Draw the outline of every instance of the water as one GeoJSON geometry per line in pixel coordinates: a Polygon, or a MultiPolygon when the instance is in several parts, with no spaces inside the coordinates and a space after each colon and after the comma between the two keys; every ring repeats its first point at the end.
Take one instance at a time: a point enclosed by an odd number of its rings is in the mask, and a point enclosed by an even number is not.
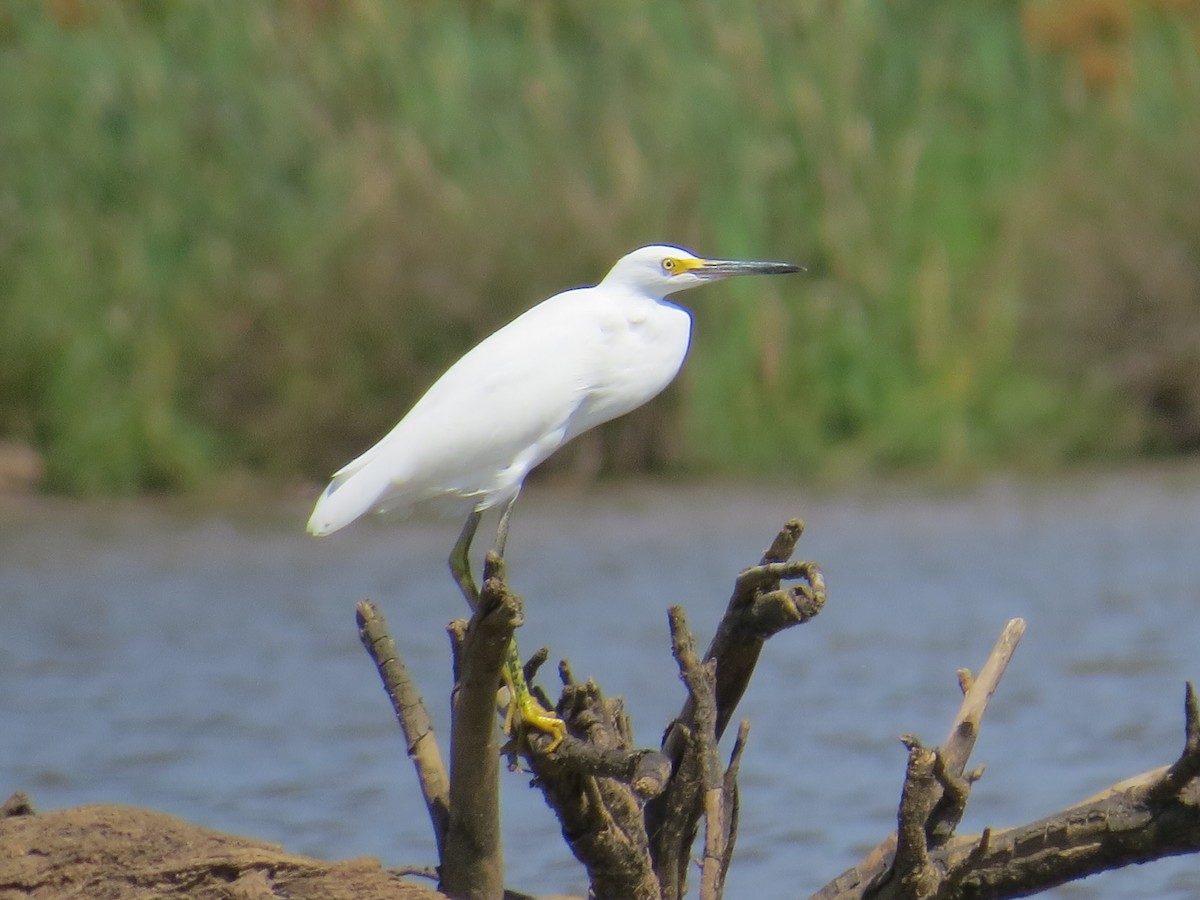
{"type": "MultiPolygon", "coordinates": [[[[961,834],[1033,820],[1082,799],[1117,780],[1171,761],[1181,749],[1183,681],[1200,677],[1200,472],[1194,469],[1073,478],[1051,484],[996,480],[970,490],[932,497],[893,487],[834,496],[746,487],[638,487],[578,492],[530,489],[518,507],[510,544],[510,573],[529,610],[522,647],[550,645],[576,672],[627,698],[639,741],[652,746],[684,697],[669,654],[665,608],[683,602],[702,645],[708,641],[738,569],[753,563],[788,516],[809,522],[797,556],[820,561],[829,584],[829,603],[817,620],[772,639],[739,713],[752,719],[751,742],[742,764],[743,817],[729,896],[805,896],[853,862],[892,828],[906,754],[896,736],[908,731],[940,743],[959,702],[955,668],[979,668],[1008,618],[1024,616],[1028,630],[990,708],[972,762],[989,766],[974,791],[961,834]]],[[[443,626],[462,606],[443,564],[458,527],[454,522],[374,522],[319,542],[300,533],[307,508],[214,514],[159,504],[101,506],[10,500],[0,504],[0,794],[26,789],[40,809],[110,801],[152,807],[211,827],[280,842],[292,851],[329,858],[375,855],[387,865],[434,863],[429,826],[391,709],[355,633],[353,604],[365,595],[379,602],[445,736],[448,652],[443,626]]],[[[531,891],[583,893],[585,880],[557,834],[556,821],[521,775],[503,780],[510,885],[531,891]]],[[[1200,897],[1200,861],[1187,857],[1103,875],[1054,892],[1070,898],[1200,897]]]]}

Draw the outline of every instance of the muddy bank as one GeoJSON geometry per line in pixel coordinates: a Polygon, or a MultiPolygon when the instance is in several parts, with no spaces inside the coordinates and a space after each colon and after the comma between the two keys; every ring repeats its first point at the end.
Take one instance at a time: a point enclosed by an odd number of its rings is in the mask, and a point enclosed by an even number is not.
{"type": "Polygon", "coordinates": [[[183,894],[191,900],[253,900],[286,897],[296,900],[444,900],[444,896],[431,888],[383,869],[377,859],[363,858],[330,862],[289,854],[278,845],[210,830],[159,812],[117,805],[89,805],[36,814],[19,795],[6,804],[0,822],[0,900],[78,898],[93,900],[143,900],[183,894]]]}

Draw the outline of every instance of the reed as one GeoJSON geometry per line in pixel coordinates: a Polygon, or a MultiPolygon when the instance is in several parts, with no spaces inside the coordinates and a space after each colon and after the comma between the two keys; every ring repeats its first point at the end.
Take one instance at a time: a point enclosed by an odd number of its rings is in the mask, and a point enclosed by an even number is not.
{"type": "MultiPolygon", "coordinates": [[[[600,276],[615,258],[640,243],[670,240],[708,254],[789,257],[810,266],[802,281],[717,288],[689,300],[697,315],[696,345],[682,384],[651,415],[612,425],[603,440],[610,461],[748,473],[831,473],[895,467],[951,469],[1108,456],[1166,446],[1146,397],[1103,368],[1104,344],[1065,340],[1084,313],[1069,283],[1047,295],[1047,274],[1064,271],[1056,237],[1088,220],[1090,204],[1120,204],[1110,186],[1119,168],[1145,193],[1169,170],[1173,187],[1140,206],[1138,226],[1187,242],[1193,193],[1183,192],[1200,150],[1200,84],[1194,4],[1106,3],[1129,14],[1106,20],[1081,0],[1038,5],[854,2],[441,2],[93,4],[11,3],[0,14],[0,434],[30,441],[46,455],[51,487],[74,492],[194,487],[229,469],[318,479],[372,441],[469,345],[541,296],[600,276]],[[1140,173],[1127,162],[1145,149],[1163,164],[1140,173]]],[[[1185,265],[1168,292],[1186,297],[1192,275],[1185,265]]],[[[1192,307],[1174,302],[1163,309],[1188,320],[1192,307]]]]}

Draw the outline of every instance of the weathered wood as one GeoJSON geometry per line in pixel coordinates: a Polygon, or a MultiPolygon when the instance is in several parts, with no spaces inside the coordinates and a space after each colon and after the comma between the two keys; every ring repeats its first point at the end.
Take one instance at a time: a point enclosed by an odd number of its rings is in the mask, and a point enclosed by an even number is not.
{"type": "MultiPolygon", "coordinates": [[[[1119,791],[1097,801],[1081,804],[1027,825],[956,838],[944,846],[928,853],[931,866],[944,873],[940,889],[934,895],[940,900],[1004,898],[1027,896],[1091,874],[1183,853],[1200,852],[1200,785],[1193,781],[1169,806],[1156,808],[1148,802],[1147,790],[1119,791]]],[[[869,897],[873,900],[892,900],[909,896],[895,879],[872,892],[850,890],[825,896],[847,900],[869,897]]]]}
{"type": "MultiPolygon", "coordinates": [[[[719,741],[747,687],[766,640],[785,629],[811,620],[825,606],[825,579],[814,562],[789,562],[805,526],[796,518],[784,525],[756,566],[745,569],[737,577],[732,595],[703,660],[714,664],[714,692],[716,711],[713,729],[715,740],[719,741]]],[[[666,790],[646,805],[646,827],[651,839],[651,849],[665,898],[683,897],[691,849],[698,832],[698,821],[703,809],[696,786],[703,783],[705,768],[700,754],[697,700],[690,692],[678,716],[665,732],[662,750],[672,762],[674,775],[666,790]]]]}
{"type": "MultiPolygon", "coordinates": [[[[980,773],[964,777],[964,770],[979,733],[986,708],[1024,632],[1025,622],[1017,617],[1006,624],[977,677],[973,677],[968,670],[960,669],[956,674],[964,696],[950,728],[944,747],[935,757],[944,777],[924,783],[922,797],[929,802],[928,820],[922,824],[928,838],[936,843],[943,842],[952,834],[965,808],[968,786],[980,773]],[[946,803],[941,803],[944,787],[947,783],[954,788],[946,803]]],[[[893,832],[853,867],[831,881],[813,896],[811,900],[825,900],[862,895],[868,886],[881,884],[889,876],[897,848],[898,832],[893,832]]],[[[905,791],[913,791],[906,778],[905,791]]],[[[903,820],[903,794],[899,819],[903,820]]]]}
{"type": "Polygon", "coordinates": [[[432,722],[422,698],[387,629],[386,620],[372,602],[364,600],[357,605],[356,614],[360,639],[376,666],[404,735],[409,758],[414,766],[424,801],[430,817],[440,862],[444,853],[446,832],[449,819],[449,776],[438,745],[432,722]]]}
{"type": "Polygon", "coordinates": [[[499,811],[499,752],[496,723],[496,694],[506,653],[522,614],[521,600],[505,587],[499,557],[489,552],[485,566],[484,585],[466,633],[461,652],[461,676],[453,709],[448,825],[441,874],[441,889],[457,900],[501,900],[504,893],[504,873],[499,811]]]}
{"type": "MultiPolygon", "coordinates": [[[[1119,783],[1082,803],[1029,824],[1005,829],[989,829],[976,836],[953,837],[945,830],[958,824],[972,778],[960,775],[967,758],[958,747],[951,761],[941,749],[927,749],[908,736],[909,761],[898,813],[898,833],[814,895],[811,900],[997,900],[1031,895],[1088,875],[1178,854],[1200,852],[1200,715],[1191,683],[1185,693],[1185,748],[1176,762],[1119,783]],[[947,801],[956,809],[953,815],[944,814],[947,801]]],[[[1014,646],[1011,622],[980,677],[961,679],[970,689],[991,693],[1014,646]]],[[[947,744],[970,732],[972,742],[977,729],[960,729],[962,721],[979,723],[987,698],[967,696],[947,744]]]]}
{"type": "Polygon", "coordinates": [[[594,682],[574,683],[565,662],[560,668],[565,684],[557,709],[568,726],[568,736],[553,754],[529,753],[524,757],[549,805],[557,815],[568,846],[588,871],[591,893],[598,898],[635,898],[639,900],[659,900],[658,888],[651,869],[646,837],[640,823],[643,799],[661,791],[671,773],[668,762],[659,752],[634,749],[631,733],[621,700],[605,698],[594,682]]]}
{"type": "MultiPolygon", "coordinates": [[[[701,820],[707,816],[702,894],[719,897],[732,855],[737,815],[737,765],[746,736],[743,728],[729,767],[722,771],[716,751],[718,734],[741,696],[753,668],[758,652],[739,656],[743,634],[760,646],[767,636],[816,615],[824,601],[824,586],[818,570],[811,563],[786,563],[802,528],[797,520],[784,527],[759,565],[743,572],[722,626],[729,641],[715,642],[716,654],[698,662],[693,645],[684,664],[680,653],[681,639],[690,642],[681,608],[670,611],[672,645],[690,693],[682,713],[670,729],[661,754],[635,749],[621,702],[603,698],[594,683],[576,684],[565,661],[559,668],[564,687],[557,707],[571,733],[556,752],[546,756],[541,735],[529,735],[530,747],[517,748],[560,821],[569,846],[588,871],[591,890],[596,897],[681,898],[701,820]],[[727,652],[737,676],[727,682],[724,708],[719,693],[720,666],[727,652]],[[784,579],[801,579],[798,585],[781,586],[784,579]],[[696,691],[709,698],[700,704],[696,691]]],[[[530,671],[545,661],[540,652],[526,667],[530,671]]]]}

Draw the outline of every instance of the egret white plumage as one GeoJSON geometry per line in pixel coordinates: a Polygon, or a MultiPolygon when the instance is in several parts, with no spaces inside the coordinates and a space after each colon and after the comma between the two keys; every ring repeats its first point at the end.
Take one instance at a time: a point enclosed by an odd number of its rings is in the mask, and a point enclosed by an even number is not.
{"type": "MultiPolygon", "coordinates": [[[[655,245],[640,248],[621,258],[598,285],[565,291],[534,306],[473,348],[447,370],[383,439],[337,472],[318,500],[307,527],[312,535],[329,535],[369,512],[384,512],[447,496],[468,499],[473,506],[449,559],[452,573],[472,608],[479,600],[469,565],[469,548],[483,512],[501,505],[495,548],[503,556],[511,508],[529,472],[575,436],[639,407],[660,393],[676,376],[690,347],[691,315],[667,298],[676,292],[734,275],[794,273],[800,267],[782,262],[704,259],[675,246],[655,245]]],[[[541,708],[526,689],[514,646],[505,670],[521,721],[552,733],[555,747],[565,731],[561,720],[541,708]]]]}

